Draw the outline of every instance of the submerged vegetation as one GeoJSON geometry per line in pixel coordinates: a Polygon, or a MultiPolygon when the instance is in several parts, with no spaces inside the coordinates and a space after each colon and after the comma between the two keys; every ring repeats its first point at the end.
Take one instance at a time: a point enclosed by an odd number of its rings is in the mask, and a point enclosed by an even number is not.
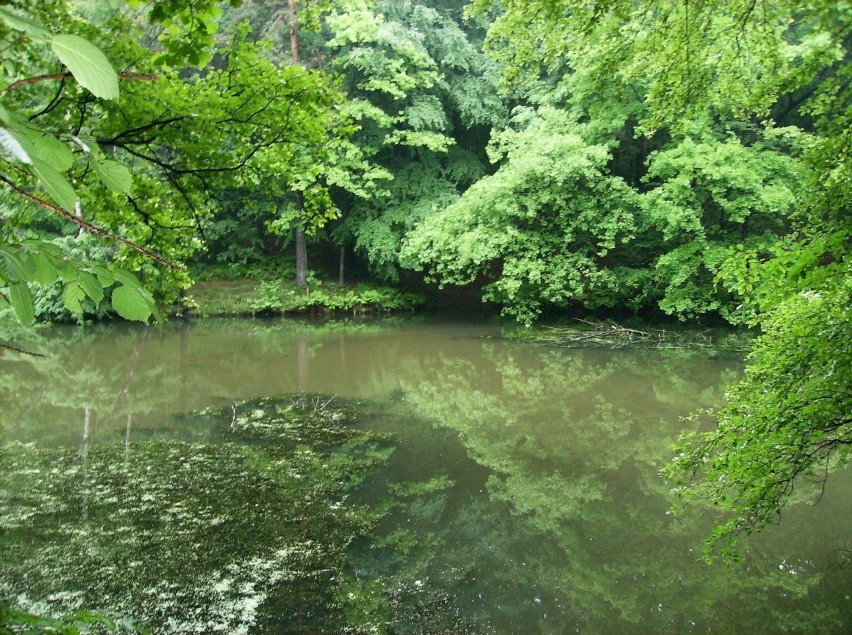
{"type": "MultiPolygon", "coordinates": [[[[246,401],[178,416],[151,428],[137,424],[131,436],[119,428],[72,449],[15,443],[2,446],[1,592],[32,611],[56,615],[96,609],[121,624],[163,632],[485,633],[586,627],[678,633],[690,621],[696,630],[748,630],[764,623],[767,606],[793,633],[840,629],[849,621],[822,586],[823,576],[842,586],[843,572],[825,573],[817,563],[841,536],[826,545],[818,532],[791,549],[769,540],[749,545],[747,572],[697,564],[692,539],[710,526],[712,518],[669,519],[665,486],[656,475],[678,430],[677,414],[714,402],[737,371],[727,362],[697,369],[705,351],[649,351],[652,361],[626,350],[607,355],[531,347],[532,359],[520,363],[517,344],[475,338],[476,356],[433,352],[408,365],[397,394],[384,401],[348,400],[313,392],[246,401]],[[481,380],[484,369],[502,388],[481,380]]],[[[364,370],[383,377],[381,365],[364,370]]]]}
{"type": "Polygon", "coordinates": [[[347,545],[370,525],[369,514],[345,503],[351,489],[388,456],[387,442],[353,428],[354,408],[323,397],[306,396],[275,402],[254,402],[196,415],[209,420],[215,442],[202,444],[156,440],[86,447],[83,452],[5,446],[1,459],[4,476],[2,593],[22,600],[38,612],[51,613],[95,607],[110,614],[131,616],[154,632],[246,633],[250,627],[302,632],[332,631],[339,610],[358,611],[341,588],[340,568],[347,545]],[[43,546],[32,551],[32,541],[43,546]]]}

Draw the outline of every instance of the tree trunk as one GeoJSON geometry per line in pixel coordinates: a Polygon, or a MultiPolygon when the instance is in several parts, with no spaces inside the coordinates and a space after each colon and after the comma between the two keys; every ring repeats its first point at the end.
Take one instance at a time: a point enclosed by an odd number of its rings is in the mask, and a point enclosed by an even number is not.
{"type": "Polygon", "coordinates": [[[296,7],[296,0],[288,0],[289,20],[291,52],[294,64],[299,64],[298,45],[298,17],[296,7]]]}
{"type": "Polygon", "coordinates": [[[297,226],[295,230],[296,254],[296,284],[298,288],[305,288],[307,281],[307,264],[306,241],[305,232],[301,226],[297,226]]]}
{"type": "Polygon", "coordinates": [[[344,277],[345,269],[345,248],[342,244],[340,247],[339,264],[339,285],[342,287],[345,283],[345,275],[344,277]]]}

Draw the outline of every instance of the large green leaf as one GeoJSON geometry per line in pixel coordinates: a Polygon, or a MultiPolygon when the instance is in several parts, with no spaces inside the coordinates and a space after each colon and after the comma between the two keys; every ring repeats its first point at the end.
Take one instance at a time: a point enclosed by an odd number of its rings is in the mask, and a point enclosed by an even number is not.
{"type": "Polygon", "coordinates": [[[61,207],[67,211],[74,212],[76,204],[79,199],[73,188],[65,177],[58,171],[46,163],[42,160],[33,158],[33,170],[53,200],[61,207]]]}
{"type": "Polygon", "coordinates": [[[58,274],[55,266],[52,257],[46,253],[39,253],[37,252],[32,254],[32,259],[35,269],[33,275],[33,280],[43,286],[49,285],[56,281],[58,274]]]}
{"type": "Polygon", "coordinates": [[[57,258],[62,258],[62,250],[58,245],[38,239],[26,239],[21,242],[21,245],[35,252],[43,252],[57,258]]]}
{"type": "Polygon", "coordinates": [[[92,264],[90,267],[91,271],[96,275],[102,287],[107,287],[111,285],[115,282],[115,277],[112,271],[102,265],[92,264]]]}
{"type": "Polygon", "coordinates": [[[120,282],[121,284],[136,288],[141,287],[141,284],[136,276],[132,273],[126,270],[118,268],[114,268],[112,273],[116,281],[120,282]]]}
{"type": "Polygon", "coordinates": [[[119,95],[118,77],[114,69],[102,51],[85,39],[75,35],[61,34],[53,37],[51,41],[51,46],[54,52],[82,86],[86,88],[96,96],[105,99],[117,99],[119,95]]]}
{"type": "Polygon", "coordinates": [[[12,280],[25,282],[30,280],[34,272],[31,264],[21,257],[20,249],[8,246],[2,246],[0,250],[7,266],[3,268],[7,274],[6,278],[12,280]]]}
{"type": "Polygon", "coordinates": [[[148,299],[141,293],[141,289],[134,287],[124,285],[120,285],[113,290],[112,297],[112,305],[116,312],[122,317],[128,320],[141,321],[146,322],[153,313],[153,308],[149,303],[148,299]]]}
{"type": "Polygon", "coordinates": [[[118,162],[107,159],[94,160],[94,165],[97,176],[108,189],[119,194],[128,194],[132,186],[132,176],[128,168],[118,162]]]}
{"type": "Polygon", "coordinates": [[[64,172],[70,169],[73,165],[74,161],[73,154],[68,146],[51,134],[40,130],[27,129],[22,132],[24,133],[31,143],[31,157],[40,159],[44,162],[60,172],[64,172]]]}
{"type": "Polygon", "coordinates": [[[9,300],[17,317],[21,324],[28,326],[34,324],[34,313],[33,300],[29,289],[25,283],[21,282],[9,283],[9,300]]]}

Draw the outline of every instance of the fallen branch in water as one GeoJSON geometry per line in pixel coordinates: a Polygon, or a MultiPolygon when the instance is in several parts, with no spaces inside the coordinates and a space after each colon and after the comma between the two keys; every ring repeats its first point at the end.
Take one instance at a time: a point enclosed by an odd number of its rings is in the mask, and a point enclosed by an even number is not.
{"type": "Polygon", "coordinates": [[[699,332],[658,329],[640,330],[623,326],[611,321],[598,322],[576,319],[580,326],[557,327],[545,326],[534,330],[509,334],[510,338],[550,344],[563,347],[604,348],[616,349],[627,347],[670,349],[723,348],[729,350],[745,350],[749,346],[742,338],[734,336],[724,337],[715,337],[707,330],[699,332]]]}
{"type": "Polygon", "coordinates": [[[34,352],[23,349],[16,346],[12,344],[0,341],[0,349],[4,349],[23,354],[36,357],[46,357],[43,353],[34,352]]]}

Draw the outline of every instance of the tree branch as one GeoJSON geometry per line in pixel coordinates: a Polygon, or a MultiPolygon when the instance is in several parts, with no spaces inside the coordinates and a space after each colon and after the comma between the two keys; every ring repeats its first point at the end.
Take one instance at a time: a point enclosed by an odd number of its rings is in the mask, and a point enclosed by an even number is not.
{"type": "Polygon", "coordinates": [[[105,230],[82,219],[50,202],[40,198],[22,189],[4,176],[0,175],[0,181],[6,184],[10,189],[24,198],[51,211],[60,216],[69,220],[88,232],[126,245],[151,260],[171,269],[181,269],[181,266],[168,260],[156,253],[143,247],[128,239],[105,230]]]}
{"type": "MultiPolygon", "coordinates": [[[[29,85],[42,82],[73,77],[71,72],[64,72],[40,75],[31,77],[16,81],[1,90],[10,91],[29,85]]],[[[123,79],[146,81],[154,81],[158,77],[154,74],[150,74],[131,72],[122,72],[117,75],[123,79]]]]}

